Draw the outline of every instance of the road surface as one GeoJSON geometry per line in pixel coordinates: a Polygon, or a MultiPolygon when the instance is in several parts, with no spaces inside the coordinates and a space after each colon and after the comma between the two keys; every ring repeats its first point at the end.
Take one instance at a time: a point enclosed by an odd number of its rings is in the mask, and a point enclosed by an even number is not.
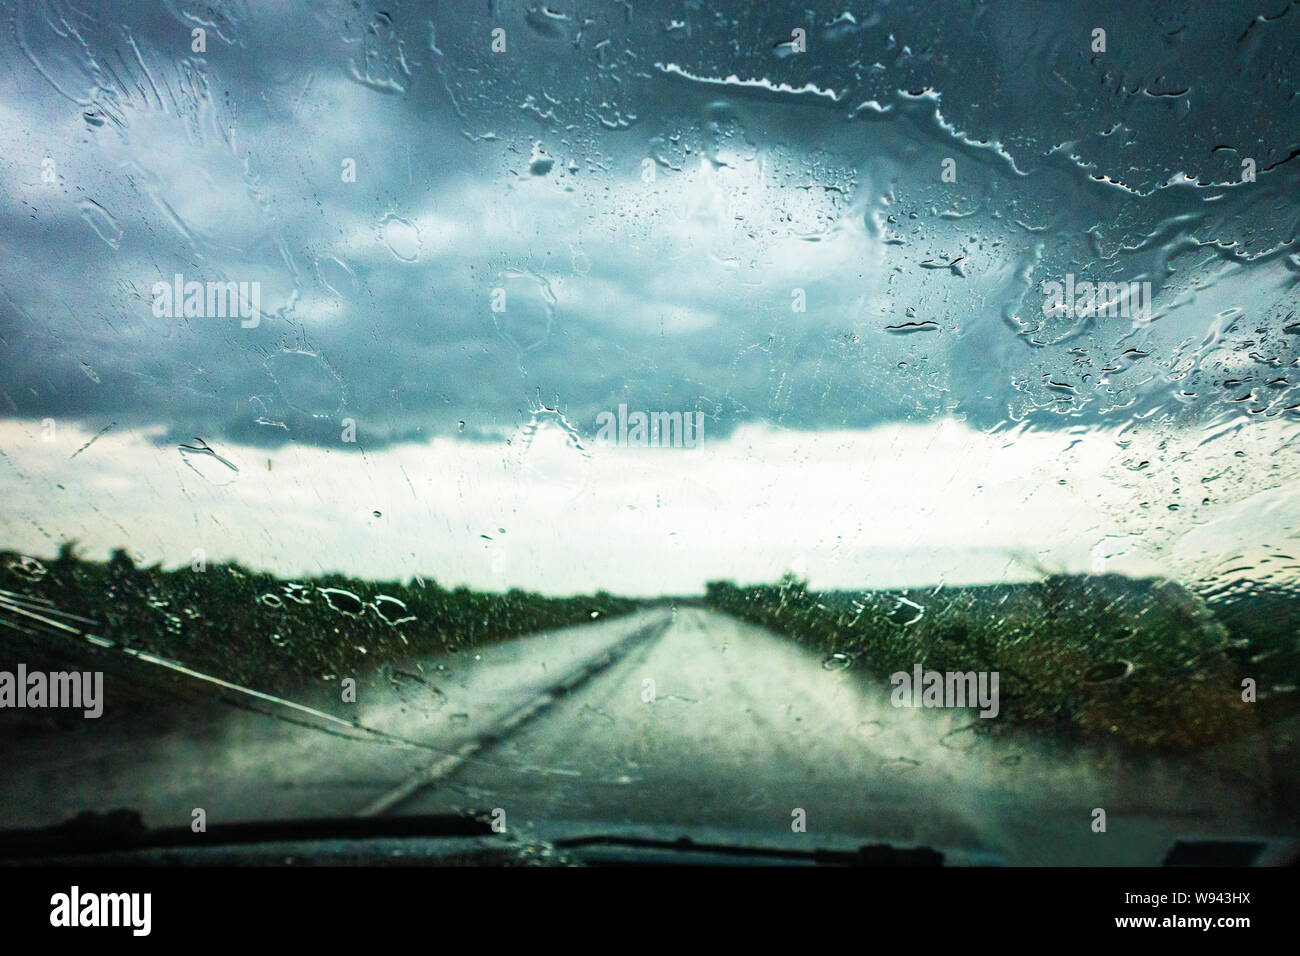
{"type": "Polygon", "coordinates": [[[0,807],[6,827],[50,824],[86,809],[136,808],[153,827],[186,826],[199,806],[211,822],[269,818],[501,809],[512,831],[552,836],[594,832],[735,839],[806,848],[881,841],[926,845],[1010,864],[1158,863],[1177,836],[1267,833],[1267,762],[1254,743],[1183,762],[1121,756],[1111,748],[1059,744],[1027,735],[988,736],[963,729],[978,721],[973,712],[894,708],[887,688],[853,671],[828,671],[819,658],[782,637],[722,614],[696,608],[658,607],[628,617],[521,638],[405,670],[384,669],[361,679],[357,704],[341,704],[331,686],[303,704],[356,721],[367,733],[290,709],[271,707],[278,719],[216,703],[197,705],[181,720],[114,722],[110,678],[105,717],[70,732],[4,735],[8,772],[0,783],[0,807]],[[1106,810],[1106,833],[1091,828],[1094,808],[1106,810]]]}

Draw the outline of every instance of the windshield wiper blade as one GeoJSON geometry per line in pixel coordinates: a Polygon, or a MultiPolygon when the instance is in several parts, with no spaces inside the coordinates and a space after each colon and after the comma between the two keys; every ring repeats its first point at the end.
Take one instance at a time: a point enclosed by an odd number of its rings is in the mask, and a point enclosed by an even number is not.
{"type": "Polygon", "coordinates": [[[418,815],[394,817],[345,817],[258,821],[211,825],[205,832],[195,833],[188,827],[149,829],[137,811],[122,808],[102,814],[87,811],[64,823],[37,829],[0,831],[0,860],[52,856],[80,855],[124,851],[333,840],[358,840],[392,838],[474,838],[499,836],[486,815],[477,813],[418,815]]]}
{"type": "Polygon", "coordinates": [[[897,847],[884,843],[864,845],[852,850],[810,849],[806,850],[731,844],[703,843],[684,836],[674,840],[606,835],[596,835],[555,839],[551,842],[557,849],[581,852],[585,848],[607,848],[618,850],[658,852],[675,856],[669,863],[690,862],[691,857],[716,856],[743,861],[759,862],[769,860],[775,863],[784,862],[831,866],[943,866],[945,858],[943,853],[928,847],[897,847]]]}

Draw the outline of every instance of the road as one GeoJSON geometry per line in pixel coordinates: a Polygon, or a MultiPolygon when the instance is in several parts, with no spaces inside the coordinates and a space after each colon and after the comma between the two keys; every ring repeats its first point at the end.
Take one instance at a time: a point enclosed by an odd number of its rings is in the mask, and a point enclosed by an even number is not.
{"type": "Polygon", "coordinates": [[[1158,863],[1177,836],[1267,832],[1265,758],[1250,744],[1183,762],[1123,756],[1111,748],[1064,745],[1026,735],[987,736],[963,729],[978,720],[972,712],[894,708],[884,687],[853,671],[827,671],[818,657],[763,629],[702,609],[660,607],[623,618],[514,640],[423,665],[424,677],[382,670],[362,679],[356,705],[339,705],[332,689],[304,703],[353,718],[371,734],[275,707],[282,720],[221,705],[196,707],[182,720],[113,723],[111,680],[105,717],[76,733],[4,735],[7,766],[24,768],[0,781],[4,826],[46,825],[89,808],[135,807],[152,827],[188,825],[193,808],[202,807],[210,820],[501,809],[511,830],[552,836],[594,832],[727,839],[806,848],[878,841],[936,846],[962,857],[1023,864],[1158,863]],[[1107,811],[1106,833],[1091,830],[1094,807],[1107,811]],[[807,832],[791,827],[801,814],[807,832]]]}

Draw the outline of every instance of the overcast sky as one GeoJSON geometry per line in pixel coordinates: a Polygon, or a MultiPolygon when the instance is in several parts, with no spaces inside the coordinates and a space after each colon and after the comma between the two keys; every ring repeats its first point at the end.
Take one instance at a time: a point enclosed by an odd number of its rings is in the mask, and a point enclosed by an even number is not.
{"type": "Polygon", "coordinates": [[[1300,128],[1295,12],[1259,20],[1225,5],[1187,17],[1168,6],[1060,4],[959,4],[937,16],[931,5],[696,3],[171,3],[3,4],[0,77],[0,481],[5,545],[48,555],[66,537],[95,553],[126,544],[144,559],[186,562],[193,548],[294,574],[323,569],[541,589],[693,590],[712,577],[758,580],[803,568],[817,586],[961,582],[1096,567],[1197,575],[1239,550],[1284,550],[1286,489],[1295,475],[1297,237],[1300,128]],[[157,317],[151,289],[172,277],[258,283],[262,315],[252,329],[229,317],[157,317]],[[1151,282],[1154,321],[1043,314],[1042,281],[1151,282]],[[597,441],[597,416],[619,408],[703,413],[703,443],[692,449],[618,449],[597,441]],[[197,436],[239,470],[178,449],[197,436]]]}

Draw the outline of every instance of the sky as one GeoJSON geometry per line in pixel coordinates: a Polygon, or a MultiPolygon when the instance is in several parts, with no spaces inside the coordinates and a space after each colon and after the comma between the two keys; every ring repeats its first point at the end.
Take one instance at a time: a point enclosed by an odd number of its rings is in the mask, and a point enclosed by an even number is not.
{"type": "Polygon", "coordinates": [[[144,560],[187,564],[194,549],[293,575],[323,570],[499,587],[682,594],[712,579],[769,580],[794,569],[819,587],[934,586],[1097,569],[1196,577],[1286,551],[1295,456],[1300,122],[1294,11],[1257,17],[1224,7],[1190,17],[1171,5],[1046,4],[1030,19],[1019,4],[956,4],[942,16],[924,4],[583,3],[170,3],[0,3],[0,491],[3,546],[46,556],[70,538],[95,557],[124,545],[144,560]],[[153,287],[179,274],[189,281],[258,283],[257,324],[230,317],[157,315],[153,287]],[[1066,279],[1151,283],[1149,317],[1044,314],[1042,284],[1066,279]],[[597,438],[599,417],[618,409],[703,414],[702,441],[694,448],[620,448],[597,438]]]}

